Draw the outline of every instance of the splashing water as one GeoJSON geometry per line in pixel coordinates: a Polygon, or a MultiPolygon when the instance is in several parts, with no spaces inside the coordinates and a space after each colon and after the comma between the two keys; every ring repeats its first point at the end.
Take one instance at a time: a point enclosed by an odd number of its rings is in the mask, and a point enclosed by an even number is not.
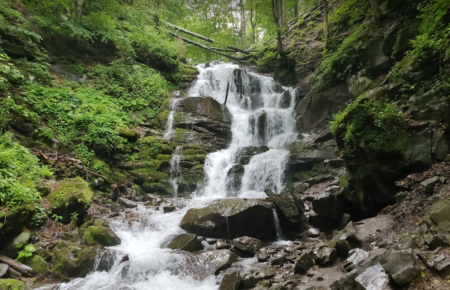
{"type": "Polygon", "coordinates": [[[180,162],[183,158],[183,146],[177,146],[173,154],[170,162],[171,166],[170,173],[170,180],[169,180],[172,185],[174,193],[174,197],[178,197],[178,181],[181,179],[182,175],[182,170],[180,166],[180,162]]]}
{"type": "Polygon", "coordinates": [[[177,109],[178,103],[180,99],[177,99],[175,98],[170,101],[170,111],[166,126],[166,129],[163,138],[167,140],[170,140],[174,132],[173,124],[174,122],[175,115],[177,111],[177,109]]]}
{"type": "Polygon", "coordinates": [[[234,178],[227,175],[229,170],[238,163],[240,153],[242,148],[253,146],[268,146],[270,150],[252,157],[249,164],[245,165],[245,171],[242,180],[238,197],[265,197],[264,190],[269,188],[278,193],[284,189],[284,173],[289,153],[285,148],[297,139],[294,108],[295,102],[293,91],[276,83],[273,78],[255,74],[232,64],[217,64],[207,68],[199,66],[200,73],[198,80],[189,92],[190,96],[211,96],[222,104],[225,99],[227,83],[230,83],[230,91],[227,102],[227,106],[233,117],[231,128],[232,132],[232,138],[229,148],[212,153],[208,155],[204,166],[206,183],[204,196],[222,198],[229,194],[227,184],[231,184],[230,178],[234,178]]]}

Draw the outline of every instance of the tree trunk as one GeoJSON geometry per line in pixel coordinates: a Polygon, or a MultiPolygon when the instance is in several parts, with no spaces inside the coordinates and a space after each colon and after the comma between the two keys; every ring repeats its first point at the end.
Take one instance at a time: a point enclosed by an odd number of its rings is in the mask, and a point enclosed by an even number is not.
{"type": "Polygon", "coordinates": [[[329,34],[329,28],[328,13],[328,9],[327,0],[322,0],[323,7],[324,21],[324,40],[325,44],[324,46],[326,47],[328,42],[329,34]]]}
{"type": "Polygon", "coordinates": [[[375,23],[379,23],[380,20],[382,15],[381,11],[378,4],[378,0],[369,0],[371,5],[372,10],[374,15],[375,21],[375,23]]]}
{"type": "Polygon", "coordinates": [[[294,18],[299,17],[299,6],[300,0],[297,0],[295,5],[294,8],[294,18]]]}
{"type": "Polygon", "coordinates": [[[256,6],[254,9],[253,6],[250,10],[250,20],[252,31],[252,43],[255,44],[256,42],[256,31],[257,17],[257,13],[256,6]]]}
{"type": "Polygon", "coordinates": [[[245,49],[246,47],[246,38],[247,34],[246,29],[246,21],[245,10],[244,1],[242,0],[240,0],[241,16],[241,36],[242,48],[245,49]]]}
{"type": "Polygon", "coordinates": [[[280,55],[280,56],[284,55],[282,40],[282,35],[281,30],[282,32],[281,21],[281,0],[272,0],[272,10],[274,18],[274,20],[277,26],[277,50],[280,55]]]}
{"type": "Polygon", "coordinates": [[[283,29],[282,34],[284,34],[286,30],[287,32],[288,26],[286,17],[285,0],[280,0],[280,9],[281,21],[280,25],[283,29]]]}

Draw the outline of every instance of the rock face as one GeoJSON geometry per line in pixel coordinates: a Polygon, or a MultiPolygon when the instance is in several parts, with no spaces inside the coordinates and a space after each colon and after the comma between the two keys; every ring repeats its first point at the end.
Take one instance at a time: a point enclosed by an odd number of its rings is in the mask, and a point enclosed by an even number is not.
{"type": "Polygon", "coordinates": [[[271,204],[255,199],[245,199],[233,198],[220,201],[204,208],[196,209],[190,209],[183,218],[179,226],[188,232],[207,237],[230,239],[245,236],[256,238],[262,240],[276,240],[276,232],[271,204]]]}
{"type": "Polygon", "coordinates": [[[177,111],[181,112],[175,121],[175,125],[180,128],[187,128],[195,126],[205,129],[215,134],[216,136],[224,138],[231,136],[231,129],[230,125],[232,120],[232,116],[228,110],[227,107],[222,105],[212,98],[210,97],[190,97],[180,100],[177,104],[177,111]]]}
{"type": "Polygon", "coordinates": [[[198,240],[196,235],[187,233],[185,233],[180,235],[175,238],[169,243],[168,248],[175,250],[181,250],[191,252],[198,251],[203,249],[203,247],[202,243],[198,240]]]}
{"type": "Polygon", "coordinates": [[[120,238],[113,232],[108,224],[99,220],[95,221],[96,220],[91,220],[80,227],[79,231],[79,235],[85,240],[86,244],[90,245],[94,245],[99,244],[103,246],[115,246],[120,244],[120,238]]]}
{"type": "Polygon", "coordinates": [[[229,250],[212,250],[214,251],[209,251],[202,253],[198,255],[200,259],[204,260],[210,267],[213,273],[217,274],[218,273],[222,270],[229,268],[232,264],[238,261],[239,257],[235,254],[229,250]]]}
{"type": "Polygon", "coordinates": [[[303,210],[303,204],[299,198],[295,194],[288,191],[285,191],[279,194],[276,194],[270,190],[266,190],[265,192],[271,202],[275,204],[277,210],[280,214],[280,216],[291,223],[296,230],[301,231],[306,228],[305,216],[303,210]]]}
{"type": "Polygon", "coordinates": [[[92,203],[93,193],[89,186],[89,184],[80,178],[66,179],[58,182],[55,188],[47,198],[47,200],[50,204],[52,213],[62,218],[62,222],[66,224],[70,222],[72,218],[71,214],[75,213],[79,215],[83,215],[92,203]]]}
{"type": "Polygon", "coordinates": [[[34,214],[36,210],[35,205],[31,203],[26,205],[16,207],[12,209],[5,209],[4,214],[5,214],[2,218],[3,225],[0,229],[0,247],[4,246],[9,242],[16,236],[21,233],[22,230],[26,225],[28,221],[34,214]]]}

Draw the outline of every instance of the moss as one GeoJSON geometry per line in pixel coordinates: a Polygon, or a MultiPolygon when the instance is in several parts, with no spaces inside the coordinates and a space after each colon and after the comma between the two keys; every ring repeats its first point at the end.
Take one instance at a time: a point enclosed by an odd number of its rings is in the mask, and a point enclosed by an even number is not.
{"type": "Polygon", "coordinates": [[[96,159],[90,164],[90,168],[99,173],[109,178],[110,178],[111,174],[111,169],[107,163],[101,160],[97,159],[96,159]]]}
{"type": "Polygon", "coordinates": [[[58,278],[69,277],[73,277],[78,274],[78,270],[76,266],[76,263],[74,255],[80,249],[72,244],[62,241],[54,248],[53,253],[52,263],[54,267],[53,267],[52,271],[53,275],[58,278]]]}
{"type": "Polygon", "coordinates": [[[45,260],[41,256],[34,254],[33,256],[27,259],[24,263],[26,265],[30,267],[37,273],[45,277],[46,275],[47,277],[50,273],[50,269],[48,265],[45,260]]]}
{"type": "Polygon", "coordinates": [[[97,252],[97,248],[95,247],[87,247],[83,249],[77,254],[77,257],[76,264],[79,269],[79,273],[78,276],[83,277],[87,276],[94,268],[97,252]]]}
{"type": "Polygon", "coordinates": [[[24,283],[24,282],[18,280],[12,279],[0,279],[0,290],[26,290],[28,289],[24,283]]]}
{"type": "Polygon", "coordinates": [[[118,129],[118,132],[121,137],[130,138],[135,138],[137,137],[137,133],[133,129],[125,128],[122,128],[118,129]]]}
{"type": "Polygon", "coordinates": [[[47,200],[50,204],[52,211],[52,213],[62,217],[62,222],[67,223],[71,221],[71,213],[84,214],[86,210],[92,203],[93,193],[89,186],[89,184],[80,178],[78,176],[77,178],[67,179],[58,182],[54,190],[47,198],[47,200]]]}
{"type": "Polygon", "coordinates": [[[148,181],[157,182],[161,181],[166,180],[170,177],[167,173],[148,168],[143,168],[141,169],[137,169],[129,171],[131,175],[138,179],[142,181],[148,181]]]}
{"type": "Polygon", "coordinates": [[[200,164],[199,165],[195,165],[194,168],[196,170],[202,170],[203,172],[204,166],[205,165],[200,164]]]}
{"type": "Polygon", "coordinates": [[[91,220],[80,227],[79,233],[84,239],[88,245],[94,245],[99,244],[103,246],[114,246],[120,244],[120,240],[110,228],[109,225],[99,220],[95,221],[91,220]]]}

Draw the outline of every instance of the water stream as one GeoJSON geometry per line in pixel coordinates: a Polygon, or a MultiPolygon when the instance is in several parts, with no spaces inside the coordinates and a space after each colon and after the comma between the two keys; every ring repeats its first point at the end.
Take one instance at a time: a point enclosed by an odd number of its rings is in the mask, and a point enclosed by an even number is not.
{"type": "MultiPolygon", "coordinates": [[[[112,266],[109,270],[98,268],[85,278],[76,279],[68,283],[61,284],[59,290],[123,290],[127,289],[146,290],[217,290],[218,286],[215,275],[202,265],[206,263],[194,255],[164,248],[164,244],[176,235],[184,232],[179,227],[180,221],[189,208],[202,207],[216,199],[230,196],[226,185],[230,181],[227,172],[239,162],[239,158],[248,147],[257,147],[266,146],[265,152],[251,156],[248,164],[244,164],[245,171],[242,177],[240,189],[233,194],[242,197],[265,197],[264,188],[270,188],[278,194],[284,187],[284,174],[289,153],[286,147],[297,138],[295,127],[294,98],[292,92],[289,88],[282,87],[271,78],[243,70],[232,64],[216,64],[209,67],[199,66],[200,76],[189,92],[190,97],[203,96],[211,96],[221,103],[224,102],[227,83],[231,82],[227,105],[233,117],[232,126],[232,139],[228,148],[207,155],[205,163],[205,189],[203,193],[185,201],[186,207],[171,213],[167,213],[140,205],[134,210],[137,217],[130,221],[123,216],[112,223],[112,228],[121,239],[122,243],[115,247],[110,247],[108,251],[112,266]],[[122,262],[124,256],[128,256],[128,261],[122,262]]],[[[180,177],[179,163],[182,157],[182,147],[178,147],[172,158],[171,178],[176,193],[176,182],[180,177]]],[[[171,101],[171,109],[164,138],[169,140],[172,132],[178,98],[171,101]]],[[[55,289],[53,285],[38,288],[44,290],[55,289]]],[[[247,259],[244,264],[254,263],[257,259],[247,259]]],[[[280,240],[283,234],[278,226],[277,230],[280,240]]],[[[274,219],[279,220],[275,211],[274,219]]]]}

